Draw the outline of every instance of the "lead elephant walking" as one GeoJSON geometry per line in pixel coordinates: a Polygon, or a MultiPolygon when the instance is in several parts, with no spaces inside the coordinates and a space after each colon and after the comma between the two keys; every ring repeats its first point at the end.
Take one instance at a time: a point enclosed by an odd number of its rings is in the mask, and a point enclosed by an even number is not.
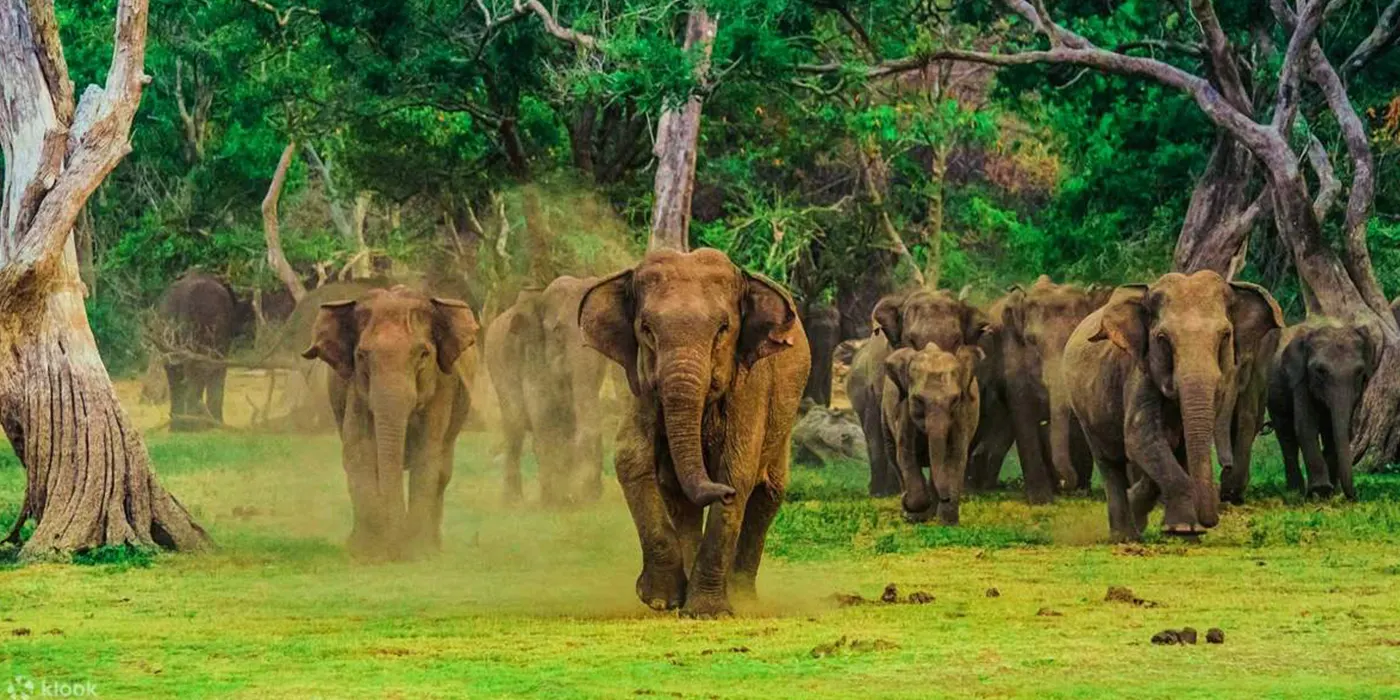
{"type": "Polygon", "coordinates": [[[1227,282],[1213,271],[1190,274],[1170,273],[1153,284],[1118,287],[1106,305],[1087,316],[1074,331],[1065,348],[1064,369],[1072,409],[1084,429],[1105,485],[1111,531],[1117,540],[1137,539],[1160,495],[1165,507],[1163,529],[1168,534],[1197,535],[1218,523],[1218,500],[1210,451],[1217,444],[1222,461],[1231,459],[1231,418],[1236,384],[1235,343],[1283,326],[1278,307],[1256,286],[1227,282]],[[1132,464],[1145,473],[1129,497],[1128,467],[1132,464]]]}
{"type": "Polygon", "coordinates": [[[352,555],[367,560],[398,559],[436,551],[440,546],[444,491],[451,477],[455,443],[471,404],[468,383],[474,372],[477,324],[470,308],[461,301],[429,297],[401,286],[386,290],[372,290],[357,300],[322,304],[313,330],[313,341],[302,357],[323,360],[334,372],[329,385],[330,400],[343,444],[342,455],[354,513],[354,526],[349,542],[352,555]],[[410,478],[407,508],[404,502],[404,472],[410,478]]]}
{"type": "Polygon", "coordinates": [[[732,613],[729,592],[753,594],[767,531],[781,504],[788,484],[790,435],[810,368],[810,355],[804,331],[789,293],[766,278],[739,270],[721,251],[703,249],[688,253],[653,251],[636,267],[604,279],[583,295],[578,316],[587,342],[624,368],[633,398],[631,412],[623,417],[617,440],[616,472],[641,540],[643,566],[635,588],[642,602],[657,610],[679,607],[690,617],[715,617],[732,613]]]}

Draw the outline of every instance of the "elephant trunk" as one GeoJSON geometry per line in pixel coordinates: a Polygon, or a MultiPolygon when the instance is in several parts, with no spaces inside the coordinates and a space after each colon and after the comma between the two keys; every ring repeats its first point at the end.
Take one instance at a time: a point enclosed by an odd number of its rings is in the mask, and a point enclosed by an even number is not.
{"type": "Polygon", "coordinates": [[[1219,376],[1205,378],[1184,379],[1180,384],[1179,400],[1187,458],[1186,468],[1192,482],[1198,522],[1205,527],[1214,527],[1218,522],[1218,494],[1214,488],[1213,467],[1211,454],[1216,431],[1216,402],[1219,376]]]}
{"type": "Polygon", "coordinates": [[[405,467],[407,425],[414,405],[412,390],[406,383],[377,380],[370,384],[370,408],[373,413],[376,447],[374,483],[377,503],[372,518],[381,525],[380,535],[392,543],[398,536],[406,517],[403,492],[403,474],[405,467]]]}
{"type": "Polygon", "coordinates": [[[961,482],[960,474],[962,465],[954,465],[949,463],[951,456],[949,446],[952,425],[950,416],[940,411],[926,420],[930,469],[930,477],[939,502],[947,502],[955,499],[960,492],[961,482]]]}
{"type": "Polygon", "coordinates": [[[706,470],[703,453],[702,422],[710,375],[710,360],[701,353],[693,352],[674,357],[660,364],[659,373],[662,378],[660,385],[662,409],[667,440],[678,480],[686,496],[692,503],[702,507],[718,501],[727,505],[733,502],[735,493],[732,487],[712,481],[706,470]]]}
{"type": "Polygon", "coordinates": [[[1063,491],[1071,491],[1082,485],[1077,484],[1078,476],[1073,460],[1071,446],[1071,428],[1073,421],[1068,394],[1061,372],[1061,362],[1058,359],[1046,362],[1043,375],[1045,383],[1049,390],[1050,416],[1049,430],[1053,467],[1062,485],[1063,491]]]}
{"type": "MultiPolygon", "coordinates": [[[[1353,455],[1351,445],[1351,423],[1356,393],[1347,385],[1329,390],[1327,400],[1331,417],[1331,428],[1337,461],[1337,476],[1349,474],[1353,455]]],[[[1348,484],[1338,484],[1345,488],[1348,484]]]]}

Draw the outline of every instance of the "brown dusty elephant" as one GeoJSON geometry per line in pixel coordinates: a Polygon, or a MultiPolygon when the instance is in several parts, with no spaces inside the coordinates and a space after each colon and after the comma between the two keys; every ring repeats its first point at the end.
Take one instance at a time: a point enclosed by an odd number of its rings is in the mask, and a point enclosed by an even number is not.
{"type": "Polygon", "coordinates": [[[440,546],[443,495],[451,476],[455,442],[470,407],[469,382],[474,373],[477,324],[470,308],[462,301],[433,298],[400,286],[387,290],[372,290],[357,300],[323,304],[313,330],[313,341],[302,357],[323,360],[334,372],[329,385],[330,402],[342,437],[342,456],[354,513],[354,525],[349,544],[353,556],[369,560],[396,559],[436,551],[440,546]],[[404,471],[409,474],[408,503],[404,508],[404,471]]]}
{"type": "Polygon", "coordinates": [[[1293,489],[1326,499],[1339,487],[1348,499],[1356,499],[1352,476],[1351,425],[1355,410],[1379,360],[1378,343],[1367,328],[1326,319],[1314,319],[1285,331],[1287,339],[1270,374],[1268,393],[1268,407],[1283,455],[1287,485],[1293,489]],[[1307,470],[1306,483],[1298,461],[1300,447],[1307,470]]]}
{"type": "Polygon", "coordinates": [[[642,544],[643,567],[635,588],[641,600],[656,610],[681,606],[688,616],[713,617],[731,613],[730,590],[752,595],[767,531],[779,508],[788,484],[790,437],[811,364],[806,337],[790,295],[773,282],[737,268],[721,251],[703,249],[692,252],[654,251],[638,265],[600,281],[585,294],[579,308],[580,325],[589,344],[623,367],[634,400],[617,436],[616,472],[642,544]]]}
{"type": "Polygon", "coordinates": [[[505,444],[505,495],[508,500],[518,500],[522,494],[520,463],[526,433],[533,435],[533,447],[539,467],[541,501],[547,505],[594,500],[600,495],[603,458],[601,432],[602,410],[599,397],[605,374],[605,357],[586,345],[578,321],[579,301],[597,279],[561,276],[541,291],[526,291],[488,326],[485,343],[488,368],[500,403],[505,444]]]}
{"type": "Polygon", "coordinates": [[[1084,318],[1107,301],[1113,289],[1095,287],[1086,290],[1072,285],[1054,283],[1044,274],[1028,288],[1014,287],[1001,301],[1000,338],[1006,397],[1028,498],[1033,503],[1049,503],[1058,487],[1088,489],[1094,463],[1082,430],[1071,411],[1063,375],[1061,371],[1064,348],[1072,332],[1084,318]]]}
{"type": "Polygon", "coordinates": [[[885,454],[882,423],[884,360],[891,351],[901,348],[921,349],[931,343],[951,352],[965,345],[977,345],[989,325],[984,314],[963,299],[943,290],[932,291],[920,289],[884,297],[875,307],[871,317],[879,332],[857,354],[847,379],[847,391],[853,407],[860,416],[866,437],[871,469],[870,494],[879,497],[901,494],[899,475],[891,455],[885,454]]]}
{"type": "Polygon", "coordinates": [[[930,344],[919,350],[901,348],[890,353],[885,362],[885,386],[882,397],[886,450],[893,454],[901,473],[904,490],[902,504],[906,518],[916,522],[926,520],[936,513],[942,525],[957,525],[959,520],[959,507],[971,442],[976,431],[980,408],[976,372],[983,353],[977,346],[964,345],[954,355],[930,344]],[[922,470],[926,464],[932,478],[932,489],[922,470]]]}
{"type": "Polygon", "coordinates": [[[160,344],[169,346],[164,365],[171,405],[170,426],[172,431],[193,430],[222,422],[224,386],[227,370],[224,360],[230,349],[235,331],[235,296],[222,279],[203,272],[195,271],[185,274],[167,290],[160,303],[160,315],[164,325],[160,344]]]}
{"type": "Polygon", "coordinates": [[[813,304],[807,307],[801,315],[812,357],[812,369],[803,396],[822,406],[831,406],[833,357],[836,346],[841,342],[841,319],[839,311],[833,306],[813,304]]]}
{"type": "Polygon", "coordinates": [[[1084,429],[1105,485],[1111,530],[1116,540],[1138,539],[1147,517],[1160,496],[1166,509],[1162,528],[1167,534],[1196,535],[1218,523],[1218,500],[1210,451],[1218,443],[1222,462],[1231,458],[1229,420],[1235,387],[1235,340],[1283,326],[1277,307],[1253,285],[1230,284],[1212,270],[1192,274],[1168,273],[1152,284],[1118,287],[1107,304],[1084,318],[1066,344],[1063,363],[1073,412],[1084,429]],[[1129,493],[1128,466],[1136,466],[1146,476],[1129,493]]]}
{"type": "Polygon", "coordinates": [[[1281,318],[1282,314],[1275,299],[1263,288],[1247,283],[1235,282],[1236,287],[1252,289],[1255,294],[1267,301],[1267,307],[1255,305],[1247,308],[1261,318],[1245,320],[1237,326],[1235,334],[1235,367],[1236,387],[1229,427],[1229,444],[1216,446],[1231,451],[1231,459],[1222,459],[1220,497],[1223,502],[1239,505],[1244,504],[1251,471],[1253,445],[1264,424],[1270,371],[1274,365],[1282,329],[1274,327],[1270,319],[1281,318]]]}
{"type": "Polygon", "coordinates": [[[989,491],[997,488],[1006,456],[1014,444],[1014,435],[1002,352],[1004,331],[1000,319],[1004,316],[1005,296],[991,305],[984,313],[990,322],[977,343],[983,354],[983,359],[977,364],[977,378],[981,407],[977,430],[973,438],[966,473],[966,487],[978,491],[989,491]]]}

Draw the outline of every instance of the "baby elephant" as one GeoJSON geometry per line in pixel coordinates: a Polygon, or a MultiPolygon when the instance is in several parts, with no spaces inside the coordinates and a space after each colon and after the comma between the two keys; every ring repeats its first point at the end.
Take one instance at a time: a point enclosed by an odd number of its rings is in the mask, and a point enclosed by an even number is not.
{"type": "Polygon", "coordinates": [[[1338,485],[1348,499],[1356,499],[1352,476],[1351,425],[1353,415],[1379,359],[1377,342],[1365,328],[1324,320],[1315,320],[1290,329],[1284,338],[1282,351],[1270,375],[1268,405],[1283,456],[1288,487],[1303,492],[1305,483],[1297,461],[1300,447],[1307,467],[1306,493],[1328,498],[1338,485]]]}
{"type": "Polygon", "coordinates": [[[322,304],[313,329],[313,343],[302,357],[325,361],[334,372],[328,391],[343,445],[342,455],[354,513],[354,525],[349,544],[353,556],[367,560],[399,559],[439,548],[444,492],[452,472],[454,444],[469,410],[468,378],[473,376],[477,324],[470,308],[461,301],[431,298],[401,286],[386,290],[374,289],[358,300],[322,304]],[[409,473],[408,505],[404,508],[404,471],[409,473]]]}
{"type": "Polygon", "coordinates": [[[931,343],[920,350],[902,348],[891,353],[885,362],[886,377],[882,400],[883,425],[888,454],[893,454],[903,482],[903,507],[909,521],[926,521],[933,513],[933,496],[937,497],[937,515],[944,525],[956,525],[959,520],[959,504],[970,443],[978,426],[980,401],[975,372],[977,363],[982,359],[982,350],[976,346],[965,345],[952,354],[931,343]],[[933,495],[921,467],[929,465],[933,483],[933,495]]]}

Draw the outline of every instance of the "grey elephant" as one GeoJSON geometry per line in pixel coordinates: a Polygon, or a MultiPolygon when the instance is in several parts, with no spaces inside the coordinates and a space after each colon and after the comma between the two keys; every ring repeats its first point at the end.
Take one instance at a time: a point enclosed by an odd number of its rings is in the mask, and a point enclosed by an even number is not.
{"type": "Polygon", "coordinates": [[[812,356],[812,370],[804,393],[805,397],[822,406],[830,406],[832,389],[833,357],[836,346],[841,342],[841,316],[836,308],[828,305],[812,304],[807,307],[801,315],[812,356]]]}
{"type": "Polygon", "coordinates": [[[882,413],[887,453],[893,454],[900,471],[903,488],[902,504],[907,520],[924,521],[935,513],[943,525],[958,525],[960,501],[971,442],[976,432],[980,409],[976,370],[983,353],[977,346],[965,345],[954,353],[946,352],[931,343],[920,350],[901,348],[890,353],[885,362],[885,387],[882,397],[882,413]],[[932,489],[923,471],[926,464],[932,478],[932,489]]]}
{"type": "Polygon", "coordinates": [[[541,291],[523,291],[513,305],[489,324],[485,340],[488,368],[500,403],[505,444],[505,494],[509,501],[522,497],[520,465],[525,435],[532,434],[534,451],[539,464],[541,501],[547,504],[572,503],[596,499],[601,494],[603,462],[601,391],[606,370],[606,357],[587,346],[578,322],[578,308],[584,294],[598,279],[560,276],[541,291]]]}
{"type": "Polygon", "coordinates": [[[1268,408],[1282,452],[1288,488],[1320,497],[1328,497],[1339,487],[1348,499],[1356,499],[1352,473],[1351,426],[1355,411],[1379,360],[1378,340],[1363,326],[1326,319],[1312,319],[1304,324],[1286,329],[1286,339],[1270,374],[1268,390],[1268,408]],[[1307,469],[1305,482],[1298,458],[1300,449],[1307,469]]]}
{"type": "Polygon", "coordinates": [[[1214,271],[1165,275],[1152,284],[1118,287],[1106,305],[1086,316],[1065,345],[1064,370],[1072,410],[1084,430],[1105,485],[1111,530],[1116,540],[1138,539],[1148,516],[1160,496],[1165,508],[1163,531],[1173,535],[1198,535],[1218,523],[1219,496],[1214,483],[1212,448],[1218,445],[1222,461],[1230,460],[1230,418],[1235,390],[1235,341],[1283,326],[1278,307],[1255,286],[1227,282],[1214,271]],[[1144,476],[1129,493],[1129,465],[1139,468],[1144,476]]]}
{"type": "Polygon", "coordinates": [[[386,290],[371,290],[357,300],[323,303],[313,329],[313,343],[301,356],[322,361],[334,371],[329,384],[330,402],[342,441],[342,456],[354,513],[354,525],[349,544],[353,556],[368,560],[401,559],[436,551],[440,546],[444,493],[452,473],[455,442],[470,408],[469,384],[474,371],[477,324],[471,309],[461,301],[429,297],[401,286],[386,290]],[[404,472],[408,472],[408,503],[404,502],[404,472]]]}
{"type": "Polygon", "coordinates": [[[633,399],[617,435],[616,472],[641,541],[643,568],[635,586],[639,599],[656,610],[681,606],[683,615],[712,618],[732,613],[729,592],[753,594],[766,535],[786,492],[790,466],[790,436],[811,364],[806,336],[790,295],[767,278],[740,270],[721,251],[703,249],[688,253],[665,250],[650,252],[638,266],[603,279],[586,292],[579,307],[580,324],[588,343],[624,369],[633,399]]]}
{"type": "Polygon", "coordinates": [[[886,297],[877,304],[872,314],[872,320],[879,332],[858,351],[847,378],[847,392],[853,407],[860,416],[867,443],[871,471],[870,494],[879,497],[897,495],[902,489],[893,456],[885,453],[883,417],[884,362],[889,353],[900,348],[921,349],[931,344],[952,352],[965,345],[977,345],[989,326],[986,315],[964,300],[946,291],[920,289],[886,297]]]}
{"type": "Polygon", "coordinates": [[[160,343],[170,345],[164,364],[171,407],[170,426],[172,431],[194,430],[222,422],[224,388],[227,372],[225,363],[236,329],[236,306],[233,292],[221,278],[194,270],[182,276],[165,293],[160,304],[160,315],[165,324],[160,343]]]}

